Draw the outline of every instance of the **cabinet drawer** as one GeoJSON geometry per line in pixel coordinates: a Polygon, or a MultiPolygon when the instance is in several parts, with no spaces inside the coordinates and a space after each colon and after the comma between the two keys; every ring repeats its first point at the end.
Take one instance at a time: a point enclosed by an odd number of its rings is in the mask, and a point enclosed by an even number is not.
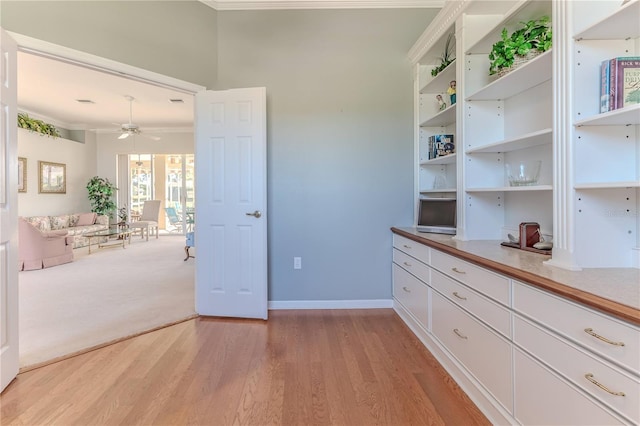
{"type": "Polygon", "coordinates": [[[444,274],[432,269],[430,285],[458,305],[464,308],[487,323],[496,330],[509,338],[511,337],[511,331],[510,314],[509,310],[482,296],[465,286],[444,275],[444,274]]]}
{"type": "Polygon", "coordinates": [[[430,277],[430,269],[428,266],[414,258],[394,248],[393,253],[393,262],[400,266],[414,275],[425,283],[429,283],[431,278],[430,277]]]}
{"type": "Polygon", "coordinates": [[[428,308],[429,304],[429,294],[428,287],[415,277],[397,265],[393,263],[393,294],[395,299],[405,307],[426,330],[428,330],[429,324],[428,308]]]}
{"type": "Polygon", "coordinates": [[[431,261],[430,265],[434,268],[466,284],[484,294],[508,306],[510,301],[509,286],[509,279],[457,258],[433,249],[431,255],[431,261]]]}
{"type": "Polygon", "coordinates": [[[553,335],[517,315],[514,322],[514,342],[521,346],[564,376],[575,385],[636,423],[640,425],[640,381],[606,363],[597,359],[582,349],[564,340],[553,335]],[[584,376],[588,374],[594,375],[590,378],[610,389],[611,393],[602,389],[584,376]],[[611,392],[621,392],[625,395],[615,395],[611,392]]]}
{"type": "Polygon", "coordinates": [[[615,363],[629,369],[637,375],[640,370],[640,329],[590,309],[562,299],[522,283],[514,281],[514,310],[524,314],[547,326],[562,335],[581,344],[615,363]]]}
{"type": "Polygon", "coordinates": [[[404,252],[421,261],[426,264],[430,264],[430,250],[428,246],[419,243],[399,235],[395,234],[393,236],[393,247],[404,252]]]}
{"type": "Polygon", "coordinates": [[[508,411],[512,412],[512,371],[511,344],[470,316],[436,292],[432,292],[432,331],[439,340],[482,384],[508,411]]]}
{"type": "Polygon", "coordinates": [[[515,382],[514,380],[515,410],[514,416],[522,425],[613,425],[624,424],[622,421],[555,374],[516,348],[514,352],[515,382]]]}

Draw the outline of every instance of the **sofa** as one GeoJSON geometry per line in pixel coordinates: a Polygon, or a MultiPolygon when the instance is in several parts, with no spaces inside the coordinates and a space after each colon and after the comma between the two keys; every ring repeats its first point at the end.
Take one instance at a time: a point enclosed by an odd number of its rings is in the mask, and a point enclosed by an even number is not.
{"type": "Polygon", "coordinates": [[[62,264],[72,262],[74,258],[72,245],[74,237],[68,235],[68,231],[63,229],[59,230],[45,231],[41,231],[32,225],[23,218],[19,218],[18,225],[18,239],[19,271],[37,270],[62,264]]]}
{"type": "MultiPolygon", "coordinates": [[[[69,236],[73,237],[73,249],[88,246],[89,240],[83,235],[92,232],[109,229],[109,217],[106,215],[98,215],[95,213],[77,213],[75,214],[69,214],[53,216],[38,216],[24,217],[25,220],[38,229],[43,232],[66,230],[69,236]]],[[[92,243],[103,243],[107,241],[109,237],[102,237],[97,239],[93,239],[92,243]]]]}

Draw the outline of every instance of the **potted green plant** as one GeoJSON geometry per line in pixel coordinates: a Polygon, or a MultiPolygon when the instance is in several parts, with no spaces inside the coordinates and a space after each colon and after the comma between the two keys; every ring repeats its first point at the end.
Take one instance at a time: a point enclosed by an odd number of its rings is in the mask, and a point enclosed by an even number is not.
{"type": "Polygon", "coordinates": [[[446,68],[450,64],[456,59],[452,58],[453,52],[453,47],[452,43],[454,34],[450,33],[447,38],[445,44],[443,54],[438,58],[441,63],[436,67],[431,70],[431,75],[435,77],[438,74],[446,68]]]}
{"type": "Polygon", "coordinates": [[[91,178],[86,187],[89,193],[88,197],[91,203],[91,211],[101,215],[107,215],[111,218],[117,206],[113,200],[113,196],[117,188],[108,179],[96,176],[91,178]]]}
{"type": "Polygon", "coordinates": [[[28,114],[22,113],[18,113],[17,119],[18,123],[18,127],[34,132],[38,133],[55,138],[60,136],[59,132],[56,127],[51,124],[45,122],[41,120],[35,119],[28,116],[28,114]]]}
{"type": "Polygon", "coordinates": [[[549,16],[543,16],[543,17],[525,22],[521,22],[521,27],[517,28],[513,33],[509,34],[506,28],[503,28],[501,35],[501,40],[494,44],[489,55],[490,63],[489,74],[493,75],[497,73],[501,76],[507,73],[522,63],[526,62],[534,56],[550,49],[552,45],[552,30],[549,16]]]}

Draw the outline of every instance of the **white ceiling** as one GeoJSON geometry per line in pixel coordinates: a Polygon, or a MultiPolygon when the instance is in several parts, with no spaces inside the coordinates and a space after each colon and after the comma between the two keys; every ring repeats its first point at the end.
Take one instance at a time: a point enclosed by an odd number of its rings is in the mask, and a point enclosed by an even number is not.
{"type": "Polygon", "coordinates": [[[404,8],[429,7],[442,8],[444,4],[444,0],[198,0],[217,10],[255,10],[278,9],[343,9],[366,8],[404,8]]]}
{"type": "Polygon", "coordinates": [[[136,81],[130,79],[27,53],[18,52],[18,110],[36,118],[43,119],[59,127],[75,130],[86,129],[119,131],[120,125],[129,122],[129,102],[124,96],[131,96],[135,99],[132,104],[132,112],[133,122],[139,125],[142,131],[147,133],[189,128],[193,126],[193,96],[180,92],[136,81]],[[171,103],[169,99],[182,99],[185,103],[171,103]],[[95,103],[79,103],[77,99],[90,100],[95,103]]]}

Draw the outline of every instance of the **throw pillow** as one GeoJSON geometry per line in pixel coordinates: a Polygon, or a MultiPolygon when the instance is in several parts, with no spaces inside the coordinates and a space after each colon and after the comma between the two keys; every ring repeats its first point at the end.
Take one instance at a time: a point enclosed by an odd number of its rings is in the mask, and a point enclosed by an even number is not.
{"type": "Polygon", "coordinates": [[[41,231],[47,231],[51,230],[51,228],[49,216],[35,216],[31,217],[27,217],[26,220],[41,231]]]}
{"type": "Polygon", "coordinates": [[[64,229],[69,227],[69,215],[60,215],[58,216],[50,216],[51,230],[57,230],[64,229]]]}
{"type": "Polygon", "coordinates": [[[95,222],[96,217],[96,213],[83,213],[79,215],[77,224],[75,225],[78,226],[93,225],[95,222]]]}

